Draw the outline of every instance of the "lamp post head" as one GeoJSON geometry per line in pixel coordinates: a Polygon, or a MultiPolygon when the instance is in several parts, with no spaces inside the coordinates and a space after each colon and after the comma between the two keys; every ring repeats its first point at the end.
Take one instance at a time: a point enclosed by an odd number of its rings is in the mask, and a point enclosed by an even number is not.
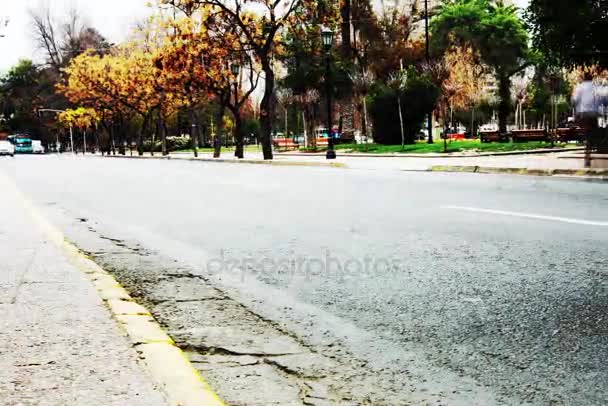
{"type": "Polygon", "coordinates": [[[334,32],[328,27],[323,26],[321,30],[321,37],[323,46],[328,53],[331,49],[333,44],[334,35],[334,32]]]}
{"type": "Polygon", "coordinates": [[[233,62],[230,67],[231,71],[234,76],[238,76],[240,71],[240,64],[237,62],[233,62]]]}

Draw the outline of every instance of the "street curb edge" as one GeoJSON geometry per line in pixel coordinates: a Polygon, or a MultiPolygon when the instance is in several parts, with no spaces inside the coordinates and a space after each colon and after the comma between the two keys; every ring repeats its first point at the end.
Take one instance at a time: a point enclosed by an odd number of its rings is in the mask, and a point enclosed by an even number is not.
{"type": "Polygon", "coordinates": [[[169,156],[165,157],[147,156],[105,156],[105,158],[125,159],[162,160],[190,161],[235,164],[264,165],[294,167],[315,167],[334,168],[347,169],[348,167],[345,163],[335,162],[317,162],[295,161],[256,160],[249,159],[235,160],[237,159],[214,158],[197,158],[191,157],[185,158],[181,158],[169,156]]]}
{"type": "Polygon", "coordinates": [[[523,168],[501,167],[466,166],[437,165],[429,168],[430,172],[468,173],[489,174],[507,174],[516,175],[539,176],[566,176],[602,179],[608,180],[608,169],[545,169],[523,168]]]}
{"type": "Polygon", "coordinates": [[[22,201],[24,207],[49,240],[61,249],[72,265],[86,276],[121,329],[125,332],[133,347],[145,365],[155,385],[163,391],[170,406],[225,406],[218,396],[164,330],[144,307],[136,303],[133,299],[114,277],[104,270],[76,246],[67,240],[63,233],[43,216],[33,203],[23,194],[9,177],[0,172],[0,181],[12,189],[22,201]]]}

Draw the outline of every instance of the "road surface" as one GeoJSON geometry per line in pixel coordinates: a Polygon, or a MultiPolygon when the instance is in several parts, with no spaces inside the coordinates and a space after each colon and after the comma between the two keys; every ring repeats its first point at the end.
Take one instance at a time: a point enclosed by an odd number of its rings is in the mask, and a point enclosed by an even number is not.
{"type": "Polygon", "coordinates": [[[230,404],[293,404],[600,405],[608,403],[608,322],[608,187],[605,183],[529,177],[283,167],[193,162],[22,156],[0,161],[0,171],[9,175],[47,216],[145,302],[190,353],[192,359],[230,404]],[[253,397],[259,385],[276,394],[274,403],[253,397]],[[256,366],[256,373],[233,374],[226,363],[244,372],[256,366]],[[244,375],[259,377],[241,384],[244,375]]]}

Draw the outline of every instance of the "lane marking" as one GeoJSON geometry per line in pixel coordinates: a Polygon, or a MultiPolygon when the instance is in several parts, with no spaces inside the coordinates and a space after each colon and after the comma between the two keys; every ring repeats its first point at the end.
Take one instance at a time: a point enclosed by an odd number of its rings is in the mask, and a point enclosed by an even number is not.
{"type": "Polygon", "coordinates": [[[75,268],[87,276],[115,320],[127,334],[135,350],[143,360],[154,383],[163,391],[169,406],[225,406],[225,404],[180,349],[144,307],[137,305],[133,299],[114,277],[104,270],[73,244],[68,241],[61,230],[51,223],[23,193],[9,176],[0,171],[0,188],[14,194],[22,203],[25,210],[47,238],[59,248],[75,268]],[[123,306],[116,306],[116,301],[123,302],[123,306]]]}
{"type": "Polygon", "coordinates": [[[556,216],[551,216],[539,214],[499,210],[462,206],[441,206],[442,209],[456,210],[480,213],[490,214],[515,217],[558,222],[573,224],[594,226],[603,227],[608,227],[608,221],[597,221],[564,217],[556,216]]]}

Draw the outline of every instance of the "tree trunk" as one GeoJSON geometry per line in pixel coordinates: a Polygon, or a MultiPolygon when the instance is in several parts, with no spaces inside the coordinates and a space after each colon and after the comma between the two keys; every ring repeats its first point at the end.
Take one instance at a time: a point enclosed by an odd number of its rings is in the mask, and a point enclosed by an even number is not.
{"type": "Polygon", "coordinates": [[[362,116],[363,121],[362,125],[363,135],[365,140],[366,146],[366,153],[368,150],[369,138],[368,119],[367,104],[366,97],[363,97],[363,118],[362,116]]]}
{"type": "Polygon", "coordinates": [[[309,143],[307,127],[306,115],[303,109],[301,113],[302,119],[303,131],[304,135],[304,139],[305,147],[308,148],[310,147],[309,143]]]}
{"type": "Polygon", "coordinates": [[[404,149],[405,145],[405,135],[403,117],[401,105],[401,100],[400,95],[401,94],[397,93],[398,105],[400,124],[401,135],[402,145],[402,149],[404,149]]]}
{"type": "Polygon", "coordinates": [[[239,159],[244,159],[244,143],[242,127],[242,120],[239,112],[237,108],[237,110],[233,111],[234,121],[234,136],[236,144],[235,152],[235,156],[239,159]]]}
{"type": "Polygon", "coordinates": [[[310,104],[306,104],[304,108],[304,115],[305,119],[304,121],[306,128],[308,144],[307,147],[313,149],[317,149],[317,144],[316,135],[314,129],[314,121],[312,112],[313,106],[310,104]]]}
{"type": "Polygon", "coordinates": [[[427,116],[428,137],[428,141],[427,139],[428,144],[432,144],[434,143],[433,132],[433,112],[431,111],[427,116]]]}
{"type": "Polygon", "coordinates": [[[362,99],[362,107],[361,122],[362,138],[365,139],[366,143],[367,143],[368,135],[367,106],[366,99],[364,96],[362,99]]]}
{"type": "Polygon", "coordinates": [[[166,138],[167,133],[166,128],[165,121],[161,115],[159,118],[158,127],[161,140],[161,146],[162,156],[166,156],[168,155],[167,144],[167,136],[166,138]]]}
{"type": "Polygon", "coordinates": [[[265,76],[265,86],[264,95],[260,105],[261,139],[263,154],[263,158],[266,160],[273,160],[272,141],[272,123],[275,109],[273,97],[274,97],[275,76],[271,65],[269,56],[267,55],[262,60],[262,64],[265,76]]]}
{"type": "Polygon", "coordinates": [[[101,145],[100,140],[99,129],[97,125],[96,124],[95,135],[94,133],[95,139],[95,149],[94,153],[97,154],[97,152],[101,150],[101,145]]]}
{"type": "Polygon", "coordinates": [[[148,117],[144,115],[142,124],[139,129],[138,133],[137,142],[137,148],[138,154],[139,156],[143,156],[144,151],[143,150],[143,146],[144,134],[147,129],[148,119],[148,117]]]}
{"type": "Polygon", "coordinates": [[[341,52],[344,58],[348,61],[352,61],[351,31],[351,0],[342,0],[340,8],[341,20],[341,52]]]}
{"type": "Polygon", "coordinates": [[[214,147],[214,158],[220,158],[222,145],[221,135],[223,131],[224,123],[223,119],[225,111],[225,105],[222,103],[220,103],[220,107],[218,112],[217,123],[217,131],[215,137],[213,141],[214,147]]]}
{"type": "Polygon", "coordinates": [[[501,136],[507,134],[507,123],[508,117],[510,110],[510,94],[511,80],[509,76],[505,74],[501,74],[498,76],[499,86],[499,101],[498,112],[499,132],[501,136]]]}
{"type": "Polygon", "coordinates": [[[109,130],[110,130],[110,150],[113,156],[114,155],[115,157],[116,154],[115,139],[115,128],[114,123],[111,123],[109,130]]]}
{"type": "Polygon", "coordinates": [[[471,128],[470,126],[471,134],[471,139],[474,139],[475,137],[475,109],[476,108],[472,107],[471,118],[471,128]]]}
{"type": "Polygon", "coordinates": [[[201,119],[200,114],[195,114],[195,122],[197,126],[198,143],[198,147],[205,148],[205,131],[202,125],[201,124],[201,119]]]}

